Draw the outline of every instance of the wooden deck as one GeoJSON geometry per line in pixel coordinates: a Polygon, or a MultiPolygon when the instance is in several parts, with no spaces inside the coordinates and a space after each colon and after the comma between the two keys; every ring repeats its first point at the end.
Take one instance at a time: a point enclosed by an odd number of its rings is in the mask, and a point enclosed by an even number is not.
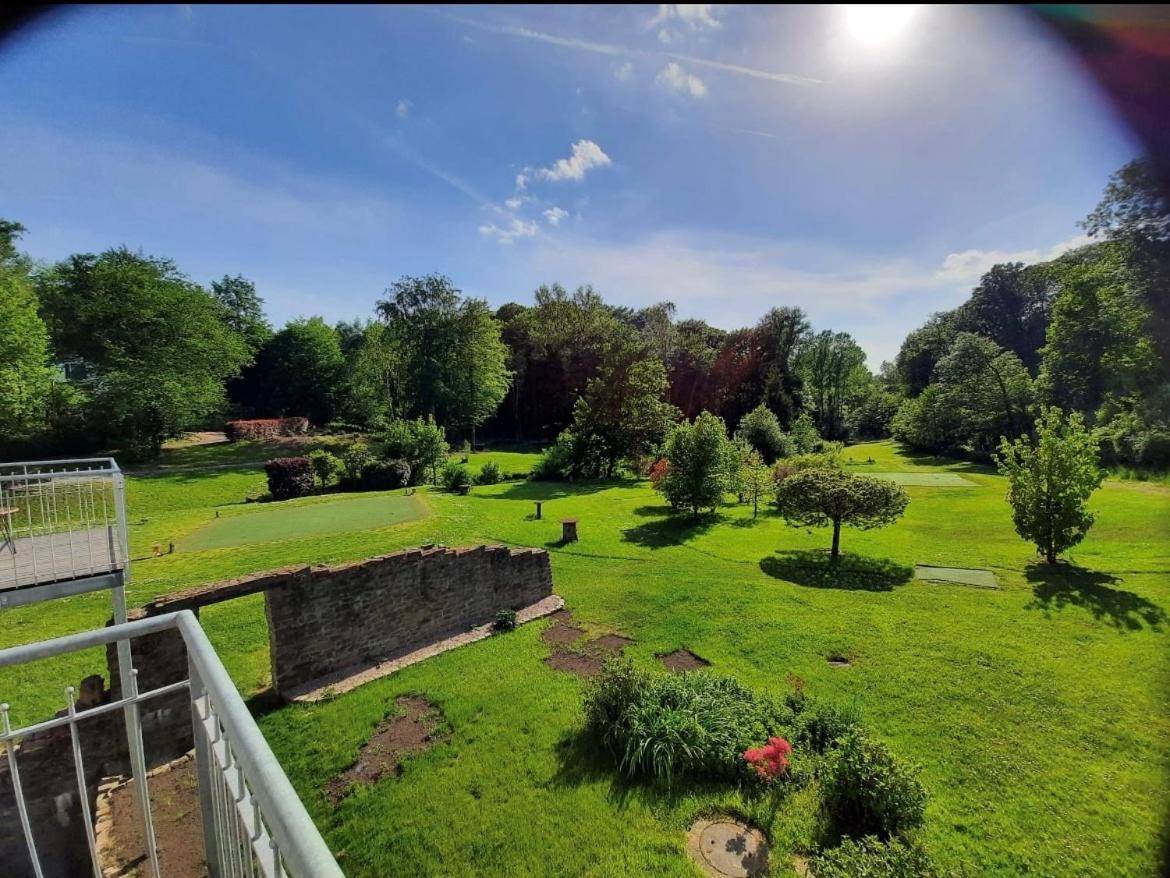
{"type": "Polygon", "coordinates": [[[18,537],[12,545],[5,545],[0,535],[0,592],[32,585],[68,580],[108,573],[123,567],[124,563],[117,531],[106,528],[91,528],[29,537],[18,537]]]}

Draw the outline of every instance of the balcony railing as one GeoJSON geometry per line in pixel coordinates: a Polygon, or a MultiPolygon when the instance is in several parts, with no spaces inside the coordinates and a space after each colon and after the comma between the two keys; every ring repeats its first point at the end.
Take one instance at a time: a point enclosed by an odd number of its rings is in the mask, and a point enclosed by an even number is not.
{"type": "Polygon", "coordinates": [[[109,587],[127,566],[128,553],[123,476],[112,457],[73,460],[0,463],[0,608],[109,587]]]}
{"type": "MultiPolygon", "coordinates": [[[[173,629],[181,635],[187,649],[189,677],[142,693],[136,688],[136,671],[129,669],[130,684],[114,702],[78,711],[68,690],[66,710],[56,718],[13,730],[9,722],[9,704],[0,705],[0,745],[5,751],[19,819],[33,876],[49,878],[37,840],[39,832],[23,790],[35,779],[21,774],[22,740],[55,730],[68,728],[92,875],[101,878],[104,871],[95,837],[81,743],[87,723],[113,712],[122,711],[142,824],[141,829],[152,877],[167,878],[160,872],[139,718],[140,705],[184,691],[189,692],[205,857],[210,878],[265,876],[269,878],[341,878],[341,871],[266,742],[192,612],[183,611],[0,650],[0,669],[116,642],[124,645],[134,638],[173,629]]],[[[119,654],[130,657],[128,647],[119,654]]]]}

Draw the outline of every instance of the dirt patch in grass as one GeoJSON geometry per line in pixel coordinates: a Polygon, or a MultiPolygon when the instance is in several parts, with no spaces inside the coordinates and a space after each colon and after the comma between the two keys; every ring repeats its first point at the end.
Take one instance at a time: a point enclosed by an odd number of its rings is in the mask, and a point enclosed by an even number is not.
{"type": "MultiPolygon", "coordinates": [[[[206,878],[208,872],[204,856],[201,813],[199,805],[198,782],[194,760],[184,756],[166,768],[148,774],[148,787],[161,872],[168,878],[206,878]]],[[[105,877],[136,876],[151,878],[152,874],[143,839],[142,819],[132,783],[126,781],[110,790],[107,800],[99,806],[99,841],[105,877]]]]}
{"type": "Polygon", "coordinates": [[[343,773],[330,780],[324,788],[327,796],[335,806],[357,784],[373,785],[387,776],[398,776],[402,771],[402,757],[422,752],[447,739],[448,735],[439,731],[442,721],[442,714],[438,706],[422,696],[401,696],[394,702],[403,713],[385,719],[378,725],[373,734],[360,749],[358,761],[343,773]]]}
{"type": "Polygon", "coordinates": [[[827,662],[831,667],[839,668],[850,667],[852,663],[852,661],[849,657],[839,653],[831,653],[825,657],[827,662]]]}
{"type": "Polygon", "coordinates": [[[558,649],[543,662],[552,669],[576,675],[585,678],[596,676],[601,671],[603,663],[603,657],[595,654],[585,654],[558,649]]]}
{"type": "Polygon", "coordinates": [[[603,655],[620,655],[625,647],[634,643],[634,639],[612,633],[598,637],[583,644],[583,648],[590,653],[599,653],[603,655]]]}
{"type": "Polygon", "coordinates": [[[685,649],[680,649],[670,653],[657,655],[659,659],[667,670],[677,673],[699,670],[711,666],[710,662],[685,649]]]}
{"type": "Polygon", "coordinates": [[[586,633],[583,629],[560,622],[559,622],[548,627],[542,632],[541,637],[545,642],[563,645],[573,643],[586,633]]]}

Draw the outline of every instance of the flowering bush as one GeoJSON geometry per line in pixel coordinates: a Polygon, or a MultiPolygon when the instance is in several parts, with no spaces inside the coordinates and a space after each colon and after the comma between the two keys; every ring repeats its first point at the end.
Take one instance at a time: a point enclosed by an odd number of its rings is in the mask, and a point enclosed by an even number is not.
{"type": "Polygon", "coordinates": [[[787,772],[789,763],[788,758],[792,749],[788,741],[779,737],[770,737],[767,744],[762,747],[749,748],[742,754],[745,760],[760,779],[769,784],[787,772]]]}
{"type": "Polygon", "coordinates": [[[649,479],[652,483],[652,487],[657,490],[662,490],[662,482],[669,472],[670,468],[669,461],[664,458],[660,458],[651,465],[649,472],[649,479]]]}

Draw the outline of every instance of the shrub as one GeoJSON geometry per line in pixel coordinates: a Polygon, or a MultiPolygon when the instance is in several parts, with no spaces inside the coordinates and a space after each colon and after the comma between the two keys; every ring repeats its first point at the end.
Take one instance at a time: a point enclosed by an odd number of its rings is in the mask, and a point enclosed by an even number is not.
{"type": "Polygon", "coordinates": [[[309,453],[307,457],[322,488],[326,487],[340,475],[343,470],[343,464],[340,458],[328,451],[322,449],[318,449],[309,453]]]}
{"type": "Polygon", "coordinates": [[[312,465],[307,457],[291,457],[267,461],[265,465],[269,491],[274,500],[283,500],[311,495],[314,487],[314,474],[312,465]]]}
{"type": "Polygon", "coordinates": [[[747,414],[741,419],[736,434],[736,438],[743,439],[759,454],[765,464],[772,465],[778,458],[789,456],[795,452],[795,446],[791,438],[784,434],[775,415],[765,404],[761,403],[758,407],[747,414]]]}
{"type": "Polygon", "coordinates": [[[440,479],[442,486],[449,491],[455,491],[471,485],[471,475],[466,467],[451,460],[443,468],[440,479]]]}
{"type": "Polygon", "coordinates": [[[554,444],[545,449],[538,461],[534,464],[530,476],[533,480],[558,481],[570,479],[575,474],[575,440],[571,431],[565,430],[558,437],[554,444]]]}
{"type": "Polygon", "coordinates": [[[514,630],[517,626],[517,614],[515,610],[511,609],[500,609],[495,615],[493,625],[493,629],[497,632],[505,632],[514,630]]]}
{"type": "Polygon", "coordinates": [[[944,878],[944,873],[936,867],[927,853],[922,848],[895,839],[885,843],[875,837],[866,837],[856,841],[846,837],[838,847],[818,853],[810,863],[810,873],[820,878],[944,878]]]}
{"type": "Polygon", "coordinates": [[[828,755],[822,780],[822,790],[827,811],[844,833],[852,835],[875,834],[885,839],[921,825],[925,806],[925,792],[917,778],[918,768],[901,763],[881,742],[871,741],[860,729],[854,729],[840,738],[828,755]]]}
{"type": "Polygon", "coordinates": [[[774,703],[758,696],[732,678],[702,672],[644,678],[627,665],[607,664],[586,698],[586,724],[606,744],[618,759],[620,769],[628,774],[650,776],[668,783],[682,776],[739,779],[748,778],[751,770],[742,753],[770,737],[780,728],[783,714],[774,703]]]}
{"type": "Polygon", "coordinates": [[[789,435],[796,452],[801,455],[821,450],[822,441],[813,419],[806,411],[800,415],[792,424],[789,435]]]}
{"type": "Polygon", "coordinates": [[[361,487],[366,490],[391,490],[405,487],[410,483],[411,467],[406,461],[397,460],[380,461],[376,460],[366,464],[362,471],[360,481],[361,487]]]}
{"type": "Polygon", "coordinates": [[[296,435],[302,435],[307,433],[310,425],[309,418],[296,416],[294,417],[285,417],[279,419],[279,431],[281,435],[289,436],[296,435]]]}
{"type": "Polygon", "coordinates": [[[343,453],[342,460],[346,478],[355,483],[359,481],[366,466],[373,462],[374,458],[366,444],[361,442],[355,442],[347,447],[343,453]]]}
{"type": "Polygon", "coordinates": [[[809,702],[796,718],[794,736],[796,742],[817,753],[824,753],[834,742],[860,727],[860,715],[855,706],[842,707],[829,702],[809,702]]]}
{"type": "Polygon", "coordinates": [[[420,482],[429,476],[433,481],[437,476],[439,468],[446,459],[449,452],[444,430],[431,419],[397,420],[391,422],[381,437],[385,457],[405,460],[411,465],[413,482],[420,482]]]}
{"type": "Polygon", "coordinates": [[[484,463],[476,480],[477,484],[484,485],[493,485],[499,483],[503,477],[500,465],[494,461],[490,460],[484,463]]]}
{"type": "Polygon", "coordinates": [[[308,432],[309,422],[307,418],[299,417],[241,420],[232,420],[225,423],[225,434],[229,441],[250,441],[270,438],[280,435],[300,435],[308,432]]]}
{"type": "Polygon", "coordinates": [[[663,480],[669,472],[670,464],[666,458],[660,458],[652,464],[649,470],[648,477],[652,485],[655,490],[661,490],[661,485],[663,480]]]}

